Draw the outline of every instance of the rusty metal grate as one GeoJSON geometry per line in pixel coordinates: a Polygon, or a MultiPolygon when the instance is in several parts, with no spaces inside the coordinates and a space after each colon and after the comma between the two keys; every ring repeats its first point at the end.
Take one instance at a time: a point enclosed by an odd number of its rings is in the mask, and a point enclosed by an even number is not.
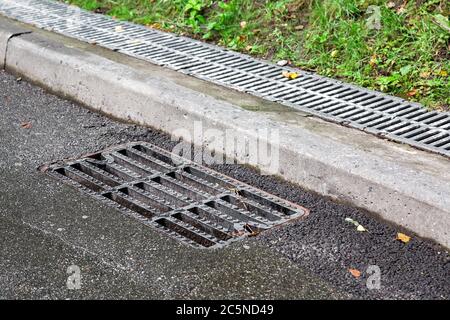
{"type": "Polygon", "coordinates": [[[194,246],[212,248],[220,247],[241,238],[256,235],[265,230],[308,214],[308,210],[302,207],[286,201],[180,157],[147,143],[131,143],[86,156],[77,160],[51,165],[45,172],[113,206],[123,212],[154,228],[161,230],[177,239],[194,246]]]}
{"type": "Polygon", "coordinates": [[[324,119],[342,124],[393,140],[450,157],[450,112],[429,112],[421,105],[381,93],[365,89],[303,71],[276,65],[212,45],[130,23],[114,20],[109,17],[81,10],[75,7],[47,0],[0,0],[0,13],[17,20],[88,42],[185,73],[205,80],[242,91],[310,113],[324,119]],[[284,70],[297,72],[300,76],[290,81],[281,75],[284,70]]]}

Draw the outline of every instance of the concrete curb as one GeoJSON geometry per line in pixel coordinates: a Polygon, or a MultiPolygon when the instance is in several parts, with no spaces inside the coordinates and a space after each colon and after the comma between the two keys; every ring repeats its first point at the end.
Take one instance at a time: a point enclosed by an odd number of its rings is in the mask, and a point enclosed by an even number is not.
{"type": "Polygon", "coordinates": [[[4,68],[8,44],[9,41],[12,37],[17,36],[23,34],[30,33],[31,31],[25,28],[23,28],[17,25],[8,23],[4,20],[0,20],[0,68],[4,68]]]}
{"type": "MultiPolygon", "coordinates": [[[[443,157],[431,154],[406,146],[382,140],[359,131],[332,124],[284,107],[247,95],[213,85],[175,72],[69,39],[42,31],[34,30],[33,34],[22,34],[11,39],[8,32],[0,32],[0,44],[7,43],[6,60],[6,69],[31,80],[67,97],[80,102],[91,108],[118,118],[153,127],[183,137],[188,140],[192,139],[195,121],[201,121],[203,131],[214,130],[221,132],[231,129],[236,136],[248,139],[260,139],[255,129],[264,128],[277,129],[282,139],[278,142],[271,141],[269,137],[263,139],[272,147],[278,147],[280,176],[303,187],[368,210],[377,214],[384,219],[407,228],[423,237],[430,238],[450,248],[450,161],[443,157]]],[[[221,152],[224,148],[219,141],[208,139],[202,143],[213,151],[221,152]]],[[[246,150],[226,154],[248,163],[248,155],[246,150]]],[[[256,165],[264,168],[264,164],[259,161],[256,165]]]]}

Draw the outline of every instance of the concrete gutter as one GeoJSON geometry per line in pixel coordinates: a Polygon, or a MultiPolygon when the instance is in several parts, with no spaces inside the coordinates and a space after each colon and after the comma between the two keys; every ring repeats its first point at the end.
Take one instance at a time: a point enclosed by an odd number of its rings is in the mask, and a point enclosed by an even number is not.
{"type": "MultiPolygon", "coordinates": [[[[432,239],[450,248],[450,162],[447,158],[418,150],[411,147],[383,140],[363,132],[323,121],[286,107],[202,81],[179,73],[94,46],[0,18],[0,61],[6,61],[6,69],[45,87],[54,92],[84,104],[88,107],[120,119],[152,127],[190,140],[193,135],[195,121],[201,121],[203,131],[211,129],[222,131],[232,130],[235,135],[255,140],[258,128],[277,129],[281,138],[278,142],[265,139],[272,147],[279,149],[279,175],[285,179],[308,189],[367,210],[390,222],[404,227],[423,237],[432,239]],[[34,32],[11,37],[11,30],[18,27],[34,32]]],[[[221,153],[224,149],[219,140],[202,141],[207,148],[221,153]]],[[[232,154],[225,150],[228,156],[247,163],[248,155],[244,149],[232,154]]],[[[264,163],[255,163],[264,169],[264,163]]]]}

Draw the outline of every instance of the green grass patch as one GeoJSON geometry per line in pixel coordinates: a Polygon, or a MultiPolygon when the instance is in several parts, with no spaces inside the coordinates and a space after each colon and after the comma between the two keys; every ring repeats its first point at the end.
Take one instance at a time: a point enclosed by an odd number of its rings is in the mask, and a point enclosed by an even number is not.
{"type": "Polygon", "coordinates": [[[339,78],[368,88],[378,90],[421,103],[430,109],[439,110],[450,110],[450,26],[448,20],[449,2],[445,0],[400,0],[392,1],[370,0],[240,0],[217,1],[205,0],[67,0],[67,2],[95,12],[103,13],[121,19],[219,44],[230,49],[272,60],[289,60],[292,65],[327,76],[339,78]]]}

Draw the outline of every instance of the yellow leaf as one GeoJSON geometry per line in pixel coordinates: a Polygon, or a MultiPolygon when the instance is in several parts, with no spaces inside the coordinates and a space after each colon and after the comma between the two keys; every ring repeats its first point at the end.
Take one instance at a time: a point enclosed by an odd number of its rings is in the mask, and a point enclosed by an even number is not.
{"type": "Polygon", "coordinates": [[[373,54],[371,57],[370,62],[369,60],[369,65],[373,67],[374,66],[377,64],[377,58],[376,54],[373,54]]]}
{"type": "Polygon", "coordinates": [[[338,56],[339,51],[337,50],[333,50],[331,53],[331,57],[334,58],[338,56]]]}
{"type": "Polygon", "coordinates": [[[439,73],[439,75],[443,77],[447,77],[448,75],[447,71],[443,70],[442,69],[439,73]]]}
{"type": "Polygon", "coordinates": [[[403,242],[404,243],[408,243],[410,241],[411,237],[410,237],[405,234],[401,233],[397,233],[397,237],[396,239],[403,242]]]}
{"type": "Polygon", "coordinates": [[[283,71],[282,74],[284,77],[292,80],[297,78],[299,75],[295,72],[283,71]]]}
{"type": "Polygon", "coordinates": [[[355,269],[349,269],[349,271],[355,278],[359,278],[361,276],[361,272],[359,270],[355,269]]]}

